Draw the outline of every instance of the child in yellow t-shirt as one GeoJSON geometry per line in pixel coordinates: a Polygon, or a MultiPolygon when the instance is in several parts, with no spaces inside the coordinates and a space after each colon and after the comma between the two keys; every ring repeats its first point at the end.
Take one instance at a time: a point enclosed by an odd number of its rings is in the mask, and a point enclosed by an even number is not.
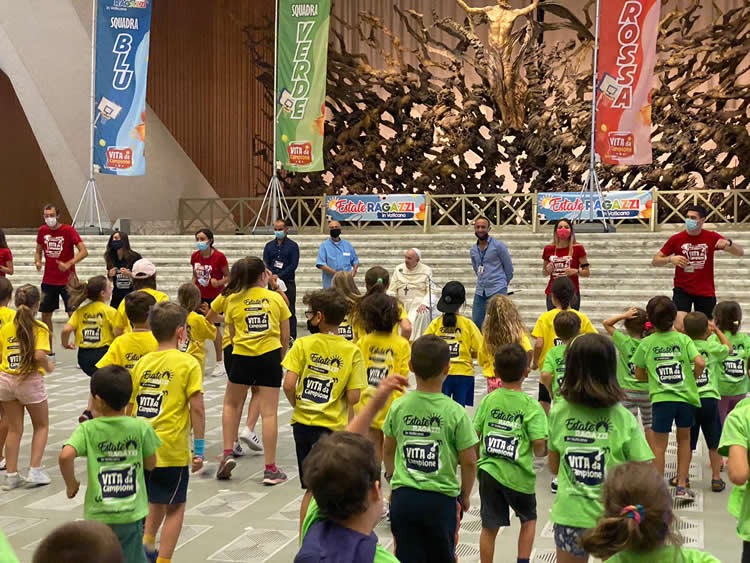
{"type": "MultiPolygon", "coordinates": [[[[359,412],[374,396],[380,382],[392,374],[396,374],[408,377],[409,369],[408,364],[411,352],[408,340],[393,333],[393,328],[401,322],[397,300],[382,293],[378,293],[364,298],[360,305],[361,317],[367,334],[360,338],[358,344],[364,358],[368,385],[354,411],[359,412]]],[[[369,433],[369,438],[375,444],[376,457],[379,467],[382,460],[384,436],[382,430],[384,421],[392,402],[404,394],[398,390],[390,398],[385,407],[380,410],[372,423],[369,433]]]]}
{"type": "MultiPolygon", "coordinates": [[[[159,303],[169,300],[169,295],[157,290],[156,271],[156,267],[149,259],[140,259],[133,264],[132,273],[134,291],[141,291],[151,295],[159,303]]],[[[118,316],[118,321],[115,330],[115,337],[132,331],[125,309],[124,299],[117,308],[118,316]]]]}
{"type": "MultiPolygon", "coordinates": [[[[281,365],[286,371],[283,385],[284,393],[294,409],[291,421],[297,456],[301,485],[306,488],[302,467],[305,459],[321,436],[346,429],[352,407],[359,401],[361,390],[366,387],[362,354],[355,345],[338,335],[338,326],[348,312],[348,306],[339,291],[331,288],[317,291],[305,296],[304,302],[308,307],[306,314],[312,335],[296,339],[281,365]]],[[[312,495],[306,490],[300,509],[300,525],[306,513],[312,495]]]]}
{"type": "Polygon", "coordinates": [[[43,379],[44,372],[49,373],[55,368],[50,356],[49,330],[46,325],[35,319],[40,303],[41,295],[39,289],[28,284],[16,289],[15,297],[16,315],[13,322],[5,324],[0,331],[0,402],[6,403],[5,414],[8,418],[9,431],[7,438],[6,480],[3,489],[8,490],[21,486],[23,480],[18,474],[18,455],[22,435],[24,411],[28,411],[33,424],[29,475],[25,481],[35,485],[46,485],[50,483],[50,477],[40,469],[48,431],[48,398],[43,379]],[[10,410],[8,404],[23,406],[10,410]]]}
{"type": "Polygon", "coordinates": [[[133,391],[130,401],[130,410],[133,415],[150,423],[162,443],[156,452],[157,461],[154,470],[145,472],[149,506],[144,528],[143,544],[149,558],[154,559],[156,535],[163,521],[158,554],[160,560],[171,560],[182,529],[190,469],[195,472],[202,468],[204,459],[205,414],[203,396],[202,375],[199,363],[195,358],[178,350],[178,345],[187,338],[187,314],[178,304],[166,302],[155,305],[150,314],[150,326],[158,344],[157,350],[146,355],[138,361],[132,371],[133,391]],[[192,428],[194,439],[194,454],[191,459],[189,436],[192,428]]]}
{"type": "MultiPolygon", "coordinates": [[[[94,276],[84,283],[72,280],[68,286],[69,299],[67,304],[74,311],[61,333],[62,347],[68,349],[78,349],[77,358],[78,364],[87,376],[91,377],[96,370],[96,363],[103,358],[114,338],[114,328],[117,321],[117,311],[108,305],[112,292],[112,285],[106,276],[94,276]],[[70,335],[75,332],[75,342],[70,343],[70,335]],[[85,300],[90,300],[86,305],[80,306],[85,300]]],[[[87,407],[78,418],[81,423],[94,417],[93,406],[93,397],[89,395],[87,407]]]]}
{"type": "Polygon", "coordinates": [[[497,295],[490,299],[487,305],[487,310],[482,332],[482,345],[478,355],[478,363],[482,368],[484,376],[487,380],[487,390],[488,394],[502,386],[502,379],[495,375],[494,360],[495,352],[504,346],[515,343],[521,345],[527,355],[529,365],[531,364],[533,348],[530,343],[529,337],[518,310],[512,300],[504,295],[497,295]]]}
{"type": "Polygon", "coordinates": [[[463,406],[474,406],[474,387],[473,358],[477,357],[482,345],[482,335],[472,320],[457,313],[465,302],[465,288],[459,281],[451,281],[444,286],[441,297],[437,305],[438,310],[444,314],[433,321],[428,327],[424,334],[434,334],[442,338],[448,343],[450,351],[450,367],[448,375],[443,384],[443,393],[450,397],[463,406]]]}
{"type": "MultiPolygon", "coordinates": [[[[12,284],[6,277],[0,277],[0,328],[13,321],[15,315],[15,311],[7,306],[12,296],[12,284]]],[[[2,405],[0,403],[0,470],[4,470],[6,463],[3,454],[8,431],[8,423],[7,418],[3,413],[2,405]]]]}
{"type": "MultiPolygon", "coordinates": [[[[206,317],[196,311],[201,307],[200,289],[190,282],[181,285],[178,290],[178,303],[188,312],[187,323],[187,330],[188,338],[183,344],[181,351],[185,352],[196,358],[201,366],[202,372],[205,372],[205,366],[206,350],[204,344],[205,340],[214,341],[216,337],[216,326],[207,321],[206,317]]],[[[205,305],[206,311],[208,306],[205,305]]]]}
{"type": "Polygon", "coordinates": [[[151,295],[142,291],[128,293],[123,301],[129,324],[133,325],[132,331],[115,338],[104,357],[96,365],[97,369],[113,364],[122,366],[132,373],[134,366],[144,355],[157,349],[158,344],[151,331],[149,324],[149,312],[156,304],[155,298],[151,295]]]}

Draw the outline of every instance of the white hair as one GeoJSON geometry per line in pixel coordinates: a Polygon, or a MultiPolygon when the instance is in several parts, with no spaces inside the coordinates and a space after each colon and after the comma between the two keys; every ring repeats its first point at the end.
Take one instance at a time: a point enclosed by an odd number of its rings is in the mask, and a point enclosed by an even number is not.
{"type": "Polygon", "coordinates": [[[419,249],[415,248],[411,248],[406,252],[410,251],[414,252],[419,260],[421,260],[421,253],[419,249]]]}

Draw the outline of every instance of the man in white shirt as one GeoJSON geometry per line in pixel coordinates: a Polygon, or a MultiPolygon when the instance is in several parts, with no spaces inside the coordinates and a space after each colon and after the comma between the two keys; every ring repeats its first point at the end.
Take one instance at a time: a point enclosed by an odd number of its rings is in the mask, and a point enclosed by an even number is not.
{"type": "Polygon", "coordinates": [[[433,281],[432,269],[421,262],[421,252],[415,248],[411,248],[405,254],[404,263],[396,267],[391,278],[389,292],[400,300],[405,308],[413,328],[411,335],[411,341],[415,340],[422,335],[436,314],[434,310],[439,294],[433,281]]]}

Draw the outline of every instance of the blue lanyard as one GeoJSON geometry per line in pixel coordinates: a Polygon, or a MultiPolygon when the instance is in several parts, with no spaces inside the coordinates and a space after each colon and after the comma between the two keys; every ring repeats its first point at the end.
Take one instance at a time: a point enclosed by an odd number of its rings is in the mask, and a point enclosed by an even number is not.
{"type": "Polygon", "coordinates": [[[486,254],[489,249],[490,244],[490,240],[488,238],[487,245],[484,251],[481,250],[481,246],[480,248],[478,242],[477,245],[480,257],[480,265],[483,266],[484,264],[484,259],[486,254]]]}

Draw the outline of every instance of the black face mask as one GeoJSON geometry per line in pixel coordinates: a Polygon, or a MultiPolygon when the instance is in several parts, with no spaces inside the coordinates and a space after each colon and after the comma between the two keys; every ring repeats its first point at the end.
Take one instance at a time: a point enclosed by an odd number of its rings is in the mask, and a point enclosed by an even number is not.
{"type": "Polygon", "coordinates": [[[341,234],[341,229],[332,229],[331,228],[330,233],[331,238],[338,238],[341,234]]]}
{"type": "Polygon", "coordinates": [[[320,327],[318,326],[313,325],[311,320],[307,320],[307,327],[310,334],[319,334],[320,332],[320,327]]]}
{"type": "Polygon", "coordinates": [[[488,233],[481,234],[477,233],[475,233],[475,235],[480,241],[484,241],[488,239],[489,235],[488,233]]]}
{"type": "Polygon", "coordinates": [[[110,245],[113,250],[118,250],[123,248],[123,241],[121,240],[113,240],[110,245]]]}

